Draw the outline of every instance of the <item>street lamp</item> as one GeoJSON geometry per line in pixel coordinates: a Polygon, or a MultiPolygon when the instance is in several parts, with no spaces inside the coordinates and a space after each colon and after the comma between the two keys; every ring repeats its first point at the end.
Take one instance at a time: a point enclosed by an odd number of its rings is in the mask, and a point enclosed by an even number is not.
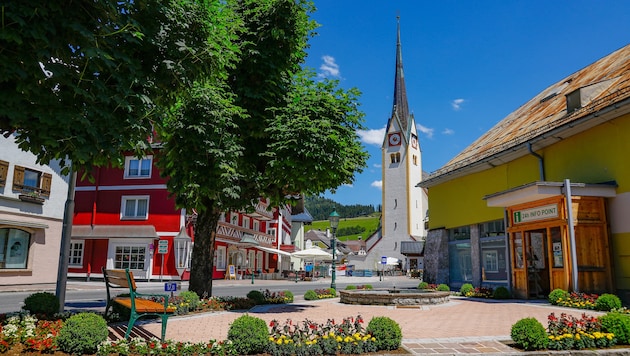
{"type": "MultiPolygon", "coordinates": [[[[259,242],[255,239],[253,235],[249,233],[243,233],[242,237],[238,244],[239,246],[244,247],[254,247],[259,245],[259,242]]],[[[254,284],[254,267],[252,264],[251,277],[251,284],[254,284]]],[[[249,261],[245,263],[249,266],[249,261]]]]}
{"type": "Polygon", "coordinates": [[[192,240],[190,236],[186,233],[185,227],[182,227],[179,233],[174,237],[175,253],[175,257],[176,269],[181,280],[183,278],[183,274],[185,270],[189,268],[191,249],[191,244],[192,240]]]}
{"type": "Polygon", "coordinates": [[[336,289],[336,230],[338,226],[339,222],[340,216],[335,210],[329,215],[329,219],[330,225],[332,229],[332,244],[331,242],[332,248],[332,269],[331,284],[331,288],[336,289]]]}

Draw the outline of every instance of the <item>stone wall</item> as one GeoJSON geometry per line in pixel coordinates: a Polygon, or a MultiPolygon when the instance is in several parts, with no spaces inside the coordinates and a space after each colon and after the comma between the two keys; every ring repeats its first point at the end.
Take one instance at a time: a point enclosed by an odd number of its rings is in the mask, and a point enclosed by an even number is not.
{"type": "Polygon", "coordinates": [[[425,244],[424,255],[424,269],[423,280],[429,283],[440,284],[442,283],[447,284],[449,283],[449,262],[448,239],[447,229],[437,229],[429,231],[425,244]]]}

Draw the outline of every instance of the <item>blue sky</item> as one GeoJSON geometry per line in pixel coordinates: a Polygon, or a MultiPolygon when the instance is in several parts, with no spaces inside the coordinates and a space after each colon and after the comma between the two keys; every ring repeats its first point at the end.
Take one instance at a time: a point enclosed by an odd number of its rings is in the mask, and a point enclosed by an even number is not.
{"type": "Polygon", "coordinates": [[[321,26],[312,40],[306,65],[313,68],[322,76],[339,79],[343,88],[356,87],[362,92],[360,109],[365,113],[366,131],[358,133],[371,156],[364,172],[357,175],[353,185],[339,187],[335,193],[324,195],[342,204],[381,204],[381,146],[385,126],[392,110],[396,41],[396,16],[400,16],[403,63],[410,111],[414,113],[422,150],[423,170],[430,173],[438,169],[499,121],[547,87],[612,52],[630,43],[630,0],[600,0],[456,1],[382,0],[378,1],[330,0],[314,0],[317,10],[312,16],[321,26]]]}

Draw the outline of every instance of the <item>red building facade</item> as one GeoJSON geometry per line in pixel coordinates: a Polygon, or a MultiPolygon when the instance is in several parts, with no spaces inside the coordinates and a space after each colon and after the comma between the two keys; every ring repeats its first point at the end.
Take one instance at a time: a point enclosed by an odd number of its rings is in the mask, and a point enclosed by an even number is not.
{"type": "MultiPolygon", "coordinates": [[[[69,263],[69,277],[102,277],[101,268],[128,268],[133,271],[136,278],[150,280],[162,279],[169,280],[187,279],[190,254],[194,240],[194,229],[195,213],[176,208],[175,201],[168,193],[165,179],[161,178],[151,156],[137,158],[130,155],[126,157],[124,169],[107,167],[95,167],[92,172],[93,180],[79,180],[76,185],[75,204],[69,263]],[[191,238],[187,244],[178,241],[182,236],[191,238]]],[[[233,212],[223,214],[217,230],[213,279],[226,278],[227,271],[233,266],[238,278],[251,271],[258,273],[278,273],[281,269],[283,256],[288,261],[287,253],[279,249],[283,236],[290,232],[290,208],[270,208],[265,200],[261,199],[256,206],[256,212],[252,214],[233,212]]]]}

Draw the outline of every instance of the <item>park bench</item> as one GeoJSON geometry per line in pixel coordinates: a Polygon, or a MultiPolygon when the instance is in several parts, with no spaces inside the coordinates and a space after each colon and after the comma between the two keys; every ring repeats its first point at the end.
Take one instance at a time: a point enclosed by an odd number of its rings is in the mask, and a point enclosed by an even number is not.
{"type": "Polygon", "coordinates": [[[106,285],[107,295],[107,302],[105,312],[107,314],[110,307],[115,303],[119,304],[126,308],[130,309],[130,316],[128,326],[125,335],[126,340],[129,336],[131,331],[136,321],[140,318],[147,316],[157,316],[161,317],[162,326],[161,331],[161,340],[164,341],[168,317],[172,315],[177,308],[168,306],[168,294],[150,294],[138,293],[133,275],[128,269],[113,269],[109,270],[102,268],[103,274],[106,285]],[[128,288],[129,296],[112,296],[109,288],[128,288]],[[160,302],[145,298],[156,298],[162,301],[160,302]]]}

